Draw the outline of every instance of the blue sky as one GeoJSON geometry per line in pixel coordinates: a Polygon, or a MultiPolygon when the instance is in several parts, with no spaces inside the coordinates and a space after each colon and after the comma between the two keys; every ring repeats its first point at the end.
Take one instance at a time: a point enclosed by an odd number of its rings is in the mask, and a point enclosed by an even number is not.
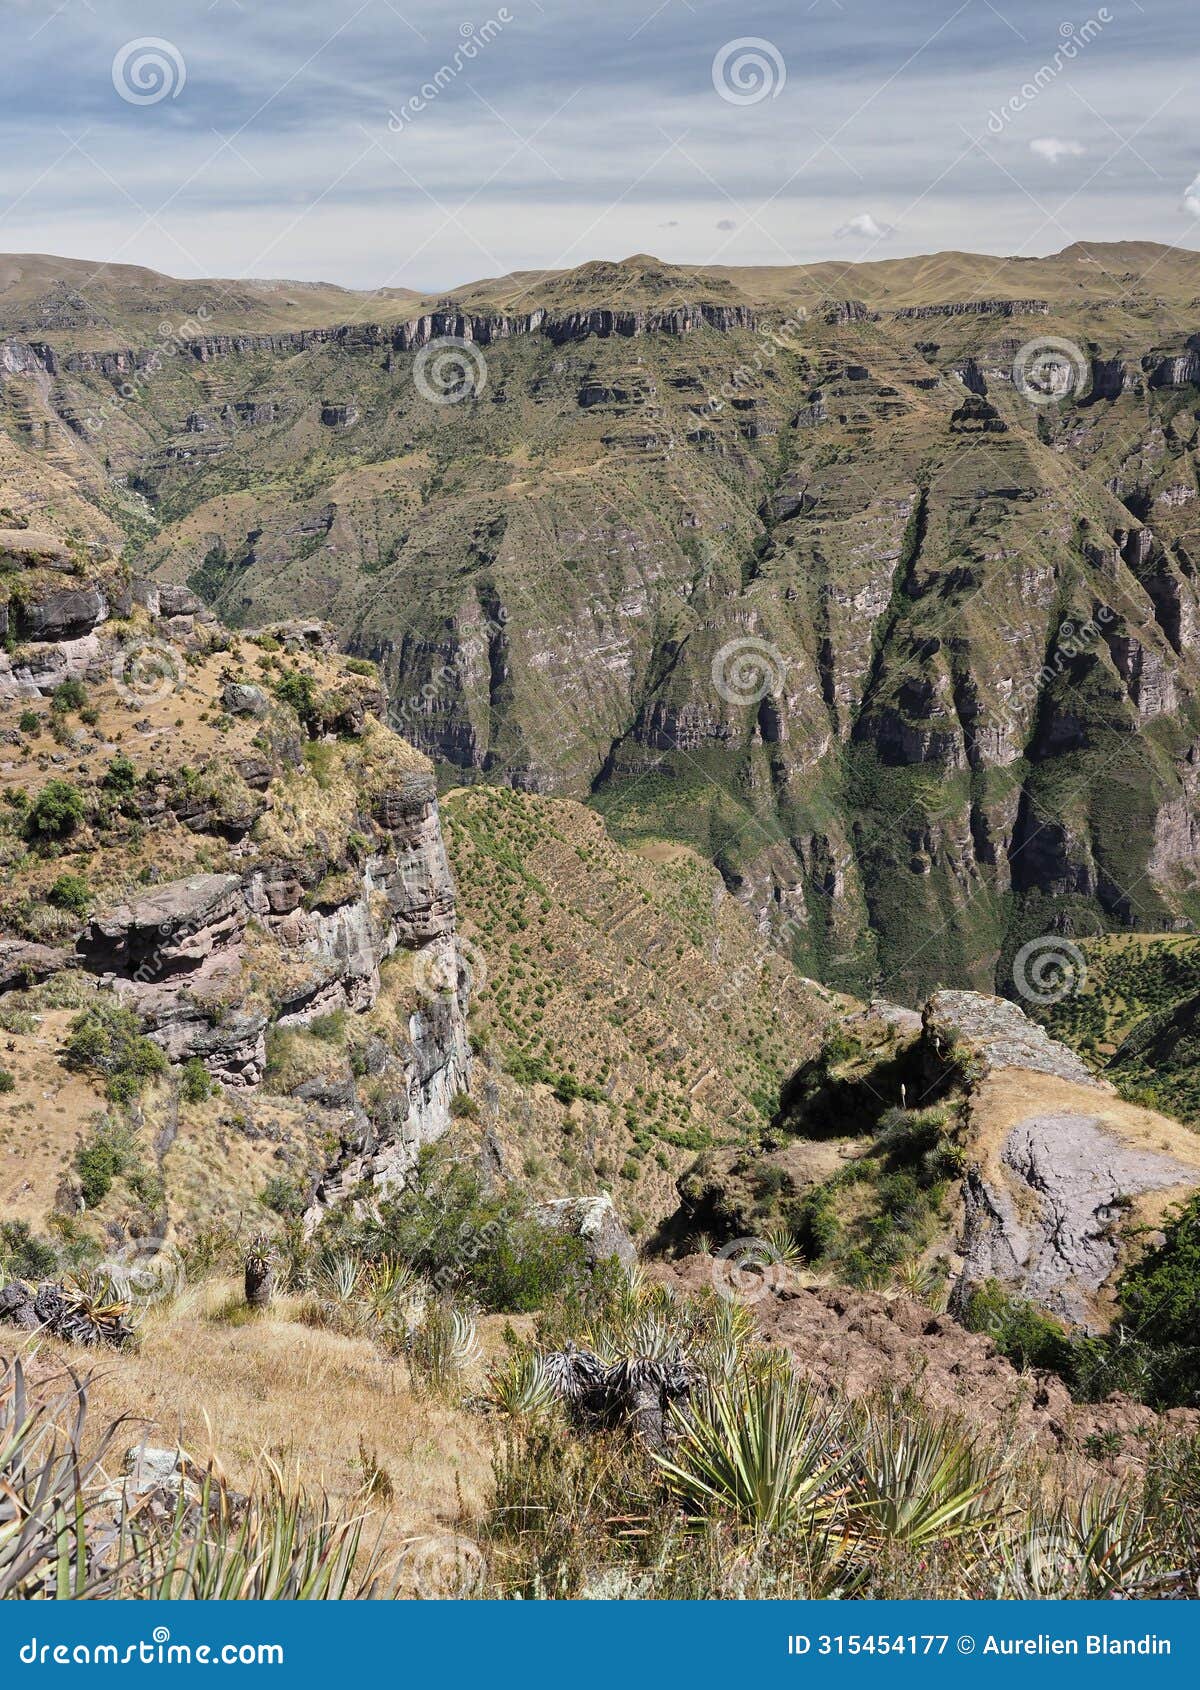
{"type": "Polygon", "coordinates": [[[675,262],[747,264],[896,256],[955,247],[994,252],[1049,253],[1077,239],[1151,238],[1200,248],[1200,132],[1195,101],[1200,11],[1194,0],[1064,0],[1052,9],[1042,0],[751,0],[745,8],[716,0],[480,0],[108,0],[2,0],[6,49],[0,110],[0,251],[37,251],[146,264],[178,275],[277,276],[433,290],[491,274],[650,251],[675,262]]]}

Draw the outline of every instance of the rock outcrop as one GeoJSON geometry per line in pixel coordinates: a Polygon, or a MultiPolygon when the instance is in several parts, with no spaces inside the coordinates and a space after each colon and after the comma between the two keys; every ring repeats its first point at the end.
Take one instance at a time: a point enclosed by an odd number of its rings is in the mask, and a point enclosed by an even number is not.
{"type": "MultiPolygon", "coordinates": [[[[471,1069],[465,1022],[471,975],[459,958],[454,890],[441,833],[435,783],[428,762],[382,724],[383,696],[377,680],[345,667],[320,624],[301,618],[261,637],[258,678],[232,658],[233,639],[187,587],[129,579],[120,567],[24,530],[1,537],[19,639],[0,659],[0,704],[26,723],[7,737],[19,755],[0,769],[6,783],[21,780],[20,806],[55,779],[68,809],[22,861],[32,911],[62,868],[88,913],[51,909],[41,922],[55,937],[0,933],[0,992],[27,990],[69,968],[130,1010],[173,1065],[196,1061],[228,1092],[254,1099],[267,1076],[271,1038],[369,1015],[381,996],[388,959],[406,957],[388,985],[398,1015],[389,1039],[372,1032],[369,1114],[347,1067],[349,1098],[301,1079],[291,1119],[327,1109],[326,1147],[325,1198],[366,1178],[393,1185],[403,1179],[423,1145],[443,1134],[471,1069]],[[80,682],[68,705],[47,712],[42,698],[68,676],[80,682]],[[158,842],[153,861],[136,849],[147,836],[158,842]]],[[[244,1109],[233,1117],[257,1132],[244,1109]]]]}

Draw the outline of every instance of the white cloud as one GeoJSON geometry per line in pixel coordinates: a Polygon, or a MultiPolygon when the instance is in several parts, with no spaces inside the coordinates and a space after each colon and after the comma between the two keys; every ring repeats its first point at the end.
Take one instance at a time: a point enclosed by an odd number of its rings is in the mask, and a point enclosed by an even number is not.
{"type": "Polygon", "coordinates": [[[1200,175],[1199,173],[1185,191],[1184,200],[1184,206],[1192,215],[1200,217],[1200,175]]]}
{"type": "Polygon", "coordinates": [[[1055,165],[1064,157],[1082,157],[1087,149],[1081,144],[1073,140],[1064,140],[1052,137],[1033,139],[1029,144],[1031,152],[1055,165]]]}
{"type": "Polygon", "coordinates": [[[895,232],[892,226],[879,220],[869,213],[855,215],[835,231],[837,238],[861,238],[879,240],[890,238],[895,232]]]}

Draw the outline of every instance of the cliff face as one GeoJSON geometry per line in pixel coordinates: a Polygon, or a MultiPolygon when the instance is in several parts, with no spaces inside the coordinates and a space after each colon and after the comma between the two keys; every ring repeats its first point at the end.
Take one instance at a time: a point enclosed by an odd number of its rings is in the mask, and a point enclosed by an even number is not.
{"type": "MultiPolygon", "coordinates": [[[[10,643],[0,662],[0,779],[6,800],[0,899],[0,988],[34,1045],[45,1006],[112,1003],[130,1011],[173,1069],[198,1064],[227,1100],[243,1141],[270,1140],[298,1193],[316,1204],[364,1179],[386,1186],[403,1179],[421,1147],[448,1129],[451,1102],[469,1078],[466,1014],[470,980],[458,946],[454,889],[444,849],[433,777],[426,760],[380,722],[385,702],[369,665],[346,666],[312,624],[288,625],[242,645],[187,590],[132,580],[115,561],[26,530],[0,534],[0,571],[10,643]]],[[[147,1105],[172,1115],[164,1155],[180,1157],[178,1107],[166,1094],[147,1105]]]]}
{"type": "MultiPolygon", "coordinates": [[[[439,765],[532,792],[592,799],[623,837],[667,834],[708,854],[757,922],[811,976],[915,1003],[946,981],[1008,990],[1015,952],[1049,928],[1170,930],[1196,917],[1200,708],[1195,335],[1187,310],[1156,298],[1171,254],[1143,282],[1066,255],[1021,267],[1010,298],[991,277],[907,300],[871,272],[847,280],[863,297],[832,298],[824,272],[756,300],[757,277],[692,279],[647,261],[491,291],[389,322],[244,333],[198,327],[169,348],[99,348],[56,335],[13,335],[0,359],[5,416],[28,461],[81,476],[102,450],[112,475],[99,501],[138,532],[144,569],[197,594],[234,624],[298,614],[329,619],[342,645],[380,664],[394,727],[439,765]],[[1023,355],[1049,339],[1078,349],[1078,391],[1043,393],[1016,375],[1023,355]],[[462,341],[464,387],[431,396],[420,354],[445,336],[462,341]]],[[[65,643],[88,615],[69,595],[50,608],[65,643]]]]}

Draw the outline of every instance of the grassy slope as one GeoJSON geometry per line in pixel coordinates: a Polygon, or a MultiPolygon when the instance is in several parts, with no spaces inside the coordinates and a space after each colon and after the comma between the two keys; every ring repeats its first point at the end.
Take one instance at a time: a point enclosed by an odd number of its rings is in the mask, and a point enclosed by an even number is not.
{"type": "Polygon", "coordinates": [[[685,847],[649,843],[639,852],[618,847],[595,814],[576,803],[477,787],[443,799],[443,823],[459,891],[461,928],[482,959],[482,985],[473,1002],[472,1026],[498,1068],[533,1079],[533,1114],[523,1114],[527,1100],[502,1095],[499,1124],[520,1122],[519,1151],[549,1188],[586,1190],[611,1182],[622,1208],[653,1222],[669,1211],[674,1177],[708,1145],[752,1142],[775,1113],[781,1082],[815,1048],[821,1026],[837,1011],[837,997],[802,979],[763,941],[710,866],[685,847]],[[562,1103],[552,1097],[555,1083],[569,1101],[571,1083],[605,1098],[562,1103]]]}

